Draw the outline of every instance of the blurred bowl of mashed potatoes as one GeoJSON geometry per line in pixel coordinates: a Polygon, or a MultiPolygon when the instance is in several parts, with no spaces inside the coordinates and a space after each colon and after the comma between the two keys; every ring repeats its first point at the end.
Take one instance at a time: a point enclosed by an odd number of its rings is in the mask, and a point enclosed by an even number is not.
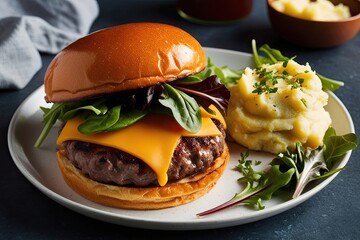
{"type": "Polygon", "coordinates": [[[268,15],[274,31],[287,41],[300,46],[315,48],[321,48],[334,47],[345,43],[353,38],[360,30],[360,0],[267,0],[268,15]]]}

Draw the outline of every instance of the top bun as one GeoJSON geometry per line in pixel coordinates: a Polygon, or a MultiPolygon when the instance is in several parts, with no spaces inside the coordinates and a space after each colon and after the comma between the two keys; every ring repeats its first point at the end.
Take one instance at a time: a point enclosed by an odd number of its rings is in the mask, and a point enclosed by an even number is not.
{"type": "Polygon", "coordinates": [[[155,23],[130,23],[100,30],[77,40],[66,47],[56,56],[50,64],[45,75],[44,83],[46,96],[46,101],[51,102],[73,101],[114,92],[150,86],[160,82],[171,81],[202,71],[206,66],[206,57],[201,46],[197,40],[189,34],[181,29],[170,25],[155,23]]]}

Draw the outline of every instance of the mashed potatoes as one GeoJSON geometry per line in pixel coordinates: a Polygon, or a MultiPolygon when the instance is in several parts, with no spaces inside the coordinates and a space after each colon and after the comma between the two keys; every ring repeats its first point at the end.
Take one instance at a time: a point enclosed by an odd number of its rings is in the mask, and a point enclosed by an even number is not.
{"type": "Polygon", "coordinates": [[[329,114],[324,108],[328,101],[328,97],[327,93],[323,91],[321,81],[311,69],[309,65],[301,65],[292,60],[290,60],[285,67],[280,63],[269,65],[264,65],[259,69],[254,69],[246,68],[240,80],[234,85],[229,87],[231,94],[226,120],[229,134],[236,142],[250,149],[277,153],[285,151],[289,147],[294,149],[296,142],[301,142],[305,147],[316,148],[321,144],[325,132],[331,124],[331,119],[329,114]]]}
{"type": "Polygon", "coordinates": [[[335,21],[347,18],[351,16],[350,12],[349,7],[342,4],[334,5],[330,1],[326,0],[319,0],[315,1],[307,0],[276,0],[271,4],[275,9],[286,14],[296,17],[310,20],[325,21],[335,21]]]}

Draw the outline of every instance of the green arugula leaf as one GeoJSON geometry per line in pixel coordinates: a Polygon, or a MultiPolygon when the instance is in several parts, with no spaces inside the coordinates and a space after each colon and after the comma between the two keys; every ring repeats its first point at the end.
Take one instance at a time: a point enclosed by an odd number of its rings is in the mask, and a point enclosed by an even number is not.
{"type": "Polygon", "coordinates": [[[118,121],[114,124],[105,130],[108,131],[114,131],[129,126],[134,123],[141,119],[148,114],[145,112],[135,110],[131,110],[131,111],[123,113],[121,113],[121,116],[120,116],[118,121]]]}
{"type": "Polygon", "coordinates": [[[54,111],[53,114],[49,114],[50,110],[51,109],[47,109],[43,111],[46,113],[44,114],[48,114],[47,116],[46,121],[44,118],[44,126],[41,133],[40,134],[34,145],[36,148],[40,147],[43,142],[46,138],[50,131],[60,115],[60,111],[54,111]]]}
{"type": "Polygon", "coordinates": [[[120,115],[121,106],[116,106],[112,108],[111,108],[107,114],[103,115],[95,115],[86,119],[85,121],[78,126],[78,131],[84,134],[92,134],[106,131],[119,121],[120,115]]]}
{"type": "Polygon", "coordinates": [[[337,169],[326,172],[321,175],[317,176],[315,176],[314,175],[313,180],[325,179],[336,173],[345,169],[346,168],[337,168],[337,169]]]}
{"type": "Polygon", "coordinates": [[[67,105],[63,103],[54,103],[51,108],[40,108],[42,109],[44,113],[43,117],[43,121],[45,124],[50,121],[53,117],[52,115],[58,116],[57,117],[57,118],[62,116],[63,113],[65,108],[67,107],[67,105]]]}
{"type": "Polygon", "coordinates": [[[331,167],[335,161],[342,157],[345,154],[349,151],[354,149],[357,147],[358,143],[358,139],[355,133],[349,133],[341,136],[337,136],[334,128],[329,128],[326,133],[323,140],[325,145],[324,153],[324,157],[327,165],[331,167]]]}
{"type": "Polygon", "coordinates": [[[284,153],[279,153],[278,156],[271,161],[270,165],[274,166],[275,165],[281,165],[285,164],[286,167],[284,168],[283,166],[283,169],[291,169],[291,168],[295,170],[295,175],[297,180],[298,179],[300,178],[300,174],[298,166],[298,165],[302,166],[300,167],[302,170],[303,166],[303,158],[302,160],[303,155],[298,151],[301,151],[301,146],[298,142],[296,145],[296,153],[292,153],[290,150],[286,150],[288,151],[284,153]]]}
{"type": "Polygon", "coordinates": [[[72,109],[66,112],[61,116],[60,120],[65,121],[66,121],[72,118],[77,115],[77,113],[81,110],[88,110],[96,114],[97,115],[101,114],[104,115],[107,111],[108,110],[107,106],[103,105],[101,106],[102,108],[100,109],[95,107],[91,105],[86,105],[88,106],[83,106],[72,109]]]}
{"type": "Polygon", "coordinates": [[[280,189],[288,185],[291,180],[293,175],[295,171],[294,169],[290,169],[285,172],[280,171],[280,166],[278,165],[272,166],[268,173],[262,172],[257,172],[256,175],[260,176],[259,178],[251,176],[246,176],[246,174],[254,175],[252,174],[257,171],[254,171],[248,163],[251,161],[246,161],[245,166],[240,167],[236,167],[241,170],[245,175],[243,179],[252,179],[246,183],[247,185],[244,190],[234,196],[233,198],[226,202],[208,210],[197,214],[197,216],[206,216],[237,205],[243,203],[259,209],[262,209],[266,207],[262,204],[262,199],[267,200],[271,199],[273,195],[280,189]]]}
{"type": "Polygon", "coordinates": [[[102,104],[99,109],[95,106],[100,104],[99,102],[92,105],[87,105],[87,103],[83,101],[78,101],[76,102],[56,103],[52,104],[51,108],[40,107],[43,112],[43,117],[44,127],[34,145],[35,147],[39,148],[49,133],[51,129],[57,120],[65,121],[70,119],[76,115],[80,110],[86,110],[92,112],[96,114],[105,114],[108,108],[102,104]]]}
{"type": "Polygon", "coordinates": [[[317,177],[321,176],[321,170],[328,172],[328,169],[325,161],[323,155],[323,149],[314,151],[307,150],[304,154],[308,155],[308,156],[305,160],[303,169],[302,169],[298,179],[297,182],[295,190],[292,197],[294,198],[299,196],[303,191],[306,185],[310,182],[316,179],[317,179],[317,177]]]}
{"type": "MultiPolygon", "coordinates": [[[[275,165],[267,172],[258,172],[259,176],[262,176],[258,180],[248,181],[247,186],[243,191],[235,195],[234,199],[238,199],[238,203],[246,203],[254,207],[256,206],[260,209],[263,209],[262,200],[270,200],[273,194],[277,192],[279,189],[288,185],[295,171],[293,168],[291,168],[285,172],[280,172],[280,165],[275,165]],[[250,195],[251,196],[239,202],[239,200],[250,195]],[[255,192],[257,194],[251,194],[255,192]]],[[[248,167],[252,169],[251,165],[248,167]]],[[[252,172],[253,170],[248,171],[252,172]]]]}
{"type": "Polygon", "coordinates": [[[275,193],[281,188],[287,186],[292,178],[293,174],[295,173],[295,169],[291,168],[284,172],[283,173],[280,169],[280,165],[275,165],[270,168],[268,183],[269,187],[265,188],[262,192],[257,195],[253,197],[258,197],[265,200],[270,200],[275,193]]]}
{"type": "Polygon", "coordinates": [[[164,84],[164,90],[159,101],[162,105],[172,110],[172,114],[179,124],[185,129],[190,132],[198,132],[201,127],[201,113],[200,108],[195,99],[189,96],[183,92],[175,88],[168,84],[164,84]]]}
{"type": "Polygon", "coordinates": [[[290,58],[283,56],[281,52],[279,50],[272,48],[267,44],[263,44],[259,49],[261,51],[267,54],[268,58],[268,62],[275,63],[279,62],[281,61],[286,63],[288,61],[295,58],[295,56],[290,58]]]}
{"type": "Polygon", "coordinates": [[[344,86],[344,82],[328,78],[318,73],[315,74],[320,78],[320,79],[322,83],[323,88],[325,89],[333,92],[337,90],[341,87],[344,86]]]}
{"type": "Polygon", "coordinates": [[[243,71],[242,69],[240,70],[233,69],[228,67],[229,66],[224,66],[220,67],[216,66],[210,57],[208,57],[208,60],[206,69],[201,72],[184,78],[176,81],[186,83],[193,83],[200,82],[209,77],[215,75],[220,79],[220,82],[226,86],[228,86],[236,83],[236,81],[240,79],[242,75],[243,71]]]}

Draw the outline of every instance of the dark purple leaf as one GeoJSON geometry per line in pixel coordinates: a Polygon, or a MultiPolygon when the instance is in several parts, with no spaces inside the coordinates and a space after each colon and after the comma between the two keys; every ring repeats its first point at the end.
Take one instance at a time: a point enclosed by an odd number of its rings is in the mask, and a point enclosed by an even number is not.
{"type": "Polygon", "coordinates": [[[187,83],[178,83],[174,82],[170,84],[177,89],[187,93],[196,99],[199,104],[206,109],[212,104],[216,106],[223,114],[225,114],[228,106],[228,102],[230,97],[230,93],[228,89],[224,85],[220,83],[220,79],[216,75],[212,75],[201,82],[191,84],[187,83]]]}

